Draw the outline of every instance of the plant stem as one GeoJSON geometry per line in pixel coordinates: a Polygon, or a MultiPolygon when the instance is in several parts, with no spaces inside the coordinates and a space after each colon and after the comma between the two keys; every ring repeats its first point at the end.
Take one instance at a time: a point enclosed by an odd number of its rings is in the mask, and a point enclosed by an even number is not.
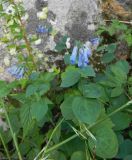
{"type": "Polygon", "coordinates": [[[11,160],[9,153],[9,152],[3,138],[0,132],[0,138],[4,147],[8,160],[11,160]]]}
{"type": "MultiPolygon", "coordinates": [[[[132,100],[130,101],[124,105],[114,111],[109,114],[108,115],[108,116],[98,121],[94,124],[88,127],[88,129],[90,129],[102,122],[114,115],[127,107],[131,105],[132,105],[132,100]]],[[[45,153],[48,153],[58,148],[63,145],[76,138],[77,137],[79,136],[75,134],[65,140],[61,142],[46,150],[45,153]]]]}
{"type": "Polygon", "coordinates": [[[13,131],[9,117],[4,104],[2,102],[3,107],[5,111],[5,115],[10,129],[11,133],[15,146],[19,159],[20,160],[22,160],[22,158],[18,145],[15,133],[13,131]]]}
{"type": "Polygon", "coordinates": [[[23,34],[23,38],[25,42],[27,51],[28,58],[29,57],[33,58],[32,59],[33,64],[35,68],[36,71],[37,69],[37,68],[32,52],[32,48],[30,42],[27,37],[27,32],[26,34],[25,26],[22,21],[21,16],[19,12],[19,10],[17,6],[14,1],[15,0],[10,0],[12,4],[16,7],[17,13],[17,17],[20,22],[20,28],[23,34]]]}
{"type": "Polygon", "coordinates": [[[52,139],[54,134],[58,128],[64,120],[64,117],[57,125],[54,129],[52,133],[46,146],[46,147],[43,148],[35,158],[34,160],[38,160],[37,159],[44,151],[44,154],[42,156],[42,160],[45,153],[46,153],[46,149],[47,149],[52,139]]]}

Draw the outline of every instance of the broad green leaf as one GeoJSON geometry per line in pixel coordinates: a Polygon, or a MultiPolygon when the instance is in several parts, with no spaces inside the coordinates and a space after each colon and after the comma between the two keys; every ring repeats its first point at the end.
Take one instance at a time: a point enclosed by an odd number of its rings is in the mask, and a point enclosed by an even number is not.
{"type": "Polygon", "coordinates": [[[127,156],[123,159],[126,160],[132,160],[132,154],[127,156]]]}
{"type": "Polygon", "coordinates": [[[69,66],[63,74],[62,72],[62,80],[61,87],[69,87],[74,85],[79,81],[80,77],[79,69],[71,66],[70,67],[69,66]]]}
{"type": "Polygon", "coordinates": [[[29,97],[36,93],[37,90],[39,86],[40,85],[32,84],[28,86],[26,90],[26,97],[29,97]]]}
{"type": "Polygon", "coordinates": [[[95,77],[95,72],[92,66],[91,67],[90,65],[86,67],[81,69],[80,70],[81,77],[85,77],[83,78],[90,77],[95,77]]]}
{"type": "Polygon", "coordinates": [[[31,113],[32,119],[36,119],[38,122],[42,120],[46,114],[48,110],[48,106],[45,101],[41,99],[41,100],[37,102],[33,102],[31,105],[31,113]]]}
{"type": "Polygon", "coordinates": [[[125,83],[126,83],[127,79],[127,73],[120,67],[116,64],[115,65],[111,65],[111,70],[113,73],[116,79],[115,78],[116,84],[117,82],[121,85],[125,83]]]}
{"type": "Polygon", "coordinates": [[[126,113],[120,112],[119,113],[111,117],[112,122],[116,125],[115,126],[114,129],[117,130],[122,130],[127,128],[128,126],[129,128],[129,125],[132,119],[130,115],[126,113]]]}
{"type": "Polygon", "coordinates": [[[132,155],[132,141],[128,139],[126,139],[119,147],[119,151],[117,157],[121,159],[123,159],[129,155],[132,155]]]}
{"type": "Polygon", "coordinates": [[[74,97],[75,96],[71,96],[67,98],[66,98],[62,104],[60,105],[62,106],[60,106],[63,117],[67,120],[71,120],[75,117],[74,116],[72,109],[72,104],[74,97]]]}
{"type": "Polygon", "coordinates": [[[124,90],[124,89],[120,87],[117,87],[113,89],[112,88],[111,97],[116,97],[122,94],[124,90]]]}
{"type": "Polygon", "coordinates": [[[41,84],[38,89],[38,92],[40,96],[45,94],[50,88],[50,87],[49,83],[45,83],[47,84],[41,84]]]}
{"type": "Polygon", "coordinates": [[[124,72],[127,74],[129,73],[130,67],[129,63],[128,62],[124,60],[119,60],[121,61],[116,62],[115,66],[119,68],[124,72]]]}
{"type": "Polygon", "coordinates": [[[74,98],[72,105],[73,112],[75,116],[79,121],[89,124],[93,124],[98,118],[101,112],[101,104],[96,100],[87,99],[82,97],[77,96],[79,97],[74,98]]]}
{"type": "Polygon", "coordinates": [[[71,157],[71,160],[86,160],[85,153],[81,151],[77,151],[73,153],[71,157]]]}
{"type": "Polygon", "coordinates": [[[42,84],[32,84],[27,87],[26,92],[26,96],[29,97],[35,94],[36,93],[40,95],[38,96],[40,96],[46,93],[50,88],[50,87],[49,83],[44,83],[42,84]]]}
{"type": "Polygon", "coordinates": [[[83,95],[88,98],[97,98],[101,97],[102,93],[102,90],[97,84],[91,83],[87,84],[83,84],[85,85],[82,84],[82,91],[83,95]]]}
{"type": "Polygon", "coordinates": [[[24,134],[24,137],[26,135],[33,126],[32,123],[33,123],[30,109],[30,103],[27,103],[23,105],[20,110],[20,119],[24,134]]]}
{"type": "Polygon", "coordinates": [[[108,63],[112,62],[115,58],[115,54],[113,53],[108,53],[104,54],[104,56],[100,59],[104,62],[102,63],[108,63]]]}
{"type": "Polygon", "coordinates": [[[14,81],[14,82],[7,84],[6,82],[2,81],[0,81],[0,98],[2,98],[6,96],[10,93],[12,89],[16,87],[18,84],[18,83],[14,81]]]}
{"type": "Polygon", "coordinates": [[[64,154],[64,153],[58,151],[54,151],[50,154],[49,158],[50,156],[51,160],[66,160],[66,158],[64,154]]]}
{"type": "Polygon", "coordinates": [[[89,138],[89,145],[91,149],[95,154],[96,152],[96,155],[102,158],[114,158],[116,155],[118,151],[118,141],[116,136],[112,129],[108,127],[102,123],[102,126],[101,124],[97,127],[93,128],[92,132],[96,139],[97,140],[91,139],[93,138],[89,138]]]}

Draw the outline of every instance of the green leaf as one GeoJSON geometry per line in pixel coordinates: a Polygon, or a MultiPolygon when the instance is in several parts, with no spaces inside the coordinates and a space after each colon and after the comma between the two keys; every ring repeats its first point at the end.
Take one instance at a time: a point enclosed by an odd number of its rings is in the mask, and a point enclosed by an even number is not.
{"type": "Polygon", "coordinates": [[[96,84],[92,83],[88,84],[84,84],[84,86],[82,83],[82,92],[85,97],[90,98],[97,98],[101,97],[103,91],[101,90],[103,89],[99,88],[101,87],[96,84]]]}
{"type": "Polygon", "coordinates": [[[132,95],[132,87],[130,87],[129,86],[128,91],[131,97],[132,95]]]}
{"type": "Polygon", "coordinates": [[[115,126],[114,129],[117,130],[122,130],[127,128],[128,126],[129,128],[129,125],[132,119],[130,115],[126,113],[120,112],[119,113],[111,117],[112,122],[116,125],[115,126]]]}
{"type": "Polygon", "coordinates": [[[79,81],[80,77],[79,69],[71,66],[69,68],[68,66],[66,70],[63,74],[62,72],[62,80],[61,87],[69,87],[74,85],[79,81]]]}
{"type": "Polygon", "coordinates": [[[118,61],[115,65],[118,69],[119,68],[127,74],[129,73],[130,67],[129,63],[128,62],[124,60],[122,60],[118,61]]]}
{"type": "Polygon", "coordinates": [[[90,65],[86,67],[81,69],[80,70],[81,77],[87,78],[88,77],[95,77],[95,72],[92,66],[90,66],[90,65]]]}
{"type": "Polygon", "coordinates": [[[36,93],[39,86],[40,85],[32,84],[28,86],[26,90],[26,97],[29,97],[35,94],[36,93]]]}
{"type": "Polygon", "coordinates": [[[21,107],[20,112],[20,119],[24,134],[24,137],[26,135],[33,126],[32,123],[32,118],[30,110],[30,104],[29,103],[25,103],[27,104],[23,104],[25,105],[21,107]]]}
{"type": "Polygon", "coordinates": [[[117,87],[113,89],[112,88],[111,97],[116,97],[122,94],[124,90],[124,89],[120,87],[117,87]]]}
{"type": "Polygon", "coordinates": [[[77,151],[73,153],[71,157],[71,160],[86,160],[85,153],[81,151],[77,151]]]}
{"type": "Polygon", "coordinates": [[[132,155],[132,141],[128,139],[127,139],[120,145],[119,150],[119,152],[117,156],[118,158],[123,159],[129,155],[132,155]]]}
{"type": "Polygon", "coordinates": [[[6,96],[10,93],[12,89],[16,87],[18,85],[17,81],[16,83],[15,81],[9,84],[5,83],[7,82],[1,81],[0,82],[0,98],[2,98],[6,96]]]}
{"type": "Polygon", "coordinates": [[[64,61],[66,65],[70,65],[70,54],[66,54],[64,57],[64,61]]]}
{"type": "Polygon", "coordinates": [[[60,105],[62,106],[60,106],[63,117],[67,120],[71,120],[75,117],[74,116],[72,109],[72,104],[74,97],[75,96],[71,96],[67,98],[66,98],[62,104],[60,105]]]}
{"type": "Polygon", "coordinates": [[[40,101],[32,103],[31,106],[31,113],[32,119],[36,119],[38,122],[42,120],[46,114],[48,110],[48,106],[45,101],[41,99],[40,101]]]}
{"type": "Polygon", "coordinates": [[[102,123],[102,125],[100,125],[97,127],[93,128],[92,132],[96,139],[96,140],[91,139],[93,138],[89,138],[89,145],[91,149],[95,154],[96,152],[96,155],[102,158],[111,158],[115,157],[118,151],[118,141],[116,136],[112,129],[108,127],[102,123]]]}
{"type": "Polygon", "coordinates": [[[73,112],[76,118],[80,121],[91,125],[92,124],[97,120],[101,112],[101,105],[98,101],[94,100],[88,99],[81,97],[77,96],[79,97],[76,97],[74,98],[72,106],[73,112]]]}
{"type": "Polygon", "coordinates": [[[132,154],[127,156],[126,156],[124,160],[132,160],[132,154]]]}
{"type": "Polygon", "coordinates": [[[64,153],[57,151],[55,151],[51,153],[49,157],[52,159],[50,160],[66,160],[66,158],[64,154],[64,153]]]}
{"type": "Polygon", "coordinates": [[[105,54],[104,55],[101,59],[103,63],[108,63],[112,62],[115,58],[115,54],[113,53],[109,53],[109,52],[105,54]]]}
{"type": "Polygon", "coordinates": [[[132,137],[132,131],[129,131],[129,135],[131,139],[132,137]]]}
{"type": "Polygon", "coordinates": [[[41,96],[47,92],[50,88],[50,87],[49,83],[44,83],[42,84],[32,84],[27,87],[26,92],[26,97],[29,97],[35,94],[36,93],[40,95],[38,96],[41,96]]]}

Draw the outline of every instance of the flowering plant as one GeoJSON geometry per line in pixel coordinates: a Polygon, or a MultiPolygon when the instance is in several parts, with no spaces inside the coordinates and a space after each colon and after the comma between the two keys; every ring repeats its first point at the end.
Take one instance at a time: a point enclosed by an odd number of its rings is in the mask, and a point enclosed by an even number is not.
{"type": "MultiPolygon", "coordinates": [[[[6,71],[16,78],[10,83],[0,80],[0,144],[1,148],[0,153],[0,158],[15,159],[32,159],[37,160],[41,159],[66,160],[78,160],[111,159],[115,158],[126,159],[131,159],[131,142],[132,134],[131,130],[132,96],[132,85],[131,68],[129,60],[116,58],[116,43],[103,44],[107,40],[103,37],[91,39],[84,44],[77,42],[72,49],[71,39],[65,35],[55,49],[60,52],[65,51],[70,63],[63,64],[61,70],[54,67],[48,72],[39,68],[37,63],[43,58],[43,54],[33,48],[34,44],[39,45],[42,39],[34,37],[28,37],[25,26],[28,17],[22,5],[21,0],[2,0],[0,3],[0,15],[3,20],[7,22],[6,27],[3,28],[5,37],[1,38],[2,43],[5,43],[11,55],[17,57],[17,64],[10,65],[8,57],[4,57],[4,62],[7,66],[6,71]],[[38,58],[37,62],[34,52],[37,52],[38,58]],[[100,62],[98,68],[94,66],[100,62]],[[108,54],[109,58],[105,55],[108,54]],[[100,68],[100,70],[95,70],[100,68]]],[[[49,33],[49,29],[44,26],[38,25],[36,30],[37,34],[45,34],[49,33]]],[[[37,14],[38,18],[42,20],[46,18],[48,13],[47,7],[37,14]]]]}

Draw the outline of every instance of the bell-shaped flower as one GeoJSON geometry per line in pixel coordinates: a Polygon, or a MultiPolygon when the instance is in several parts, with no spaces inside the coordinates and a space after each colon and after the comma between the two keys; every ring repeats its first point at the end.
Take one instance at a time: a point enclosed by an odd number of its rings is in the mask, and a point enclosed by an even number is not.
{"type": "Polygon", "coordinates": [[[93,44],[92,45],[95,49],[99,46],[100,40],[100,38],[94,38],[89,41],[93,44]]]}
{"type": "Polygon", "coordinates": [[[76,59],[78,51],[78,47],[76,46],[74,46],[72,53],[70,57],[70,60],[71,64],[75,64],[76,63],[76,59]]]}
{"type": "Polygon", "coordinates": [[[24,67],[19,67],[15,65],[7,69],[8,74],[9,73],[17,79],[19,79],[23,78],[25,70],[24,67]]]}
{"type": "Polygon", "coordinates": [[[81,48],[79,51],[78,63],[78,67],[82,67],[83,65],[84,57],[83,53],[83,49],[81,48]]]}

